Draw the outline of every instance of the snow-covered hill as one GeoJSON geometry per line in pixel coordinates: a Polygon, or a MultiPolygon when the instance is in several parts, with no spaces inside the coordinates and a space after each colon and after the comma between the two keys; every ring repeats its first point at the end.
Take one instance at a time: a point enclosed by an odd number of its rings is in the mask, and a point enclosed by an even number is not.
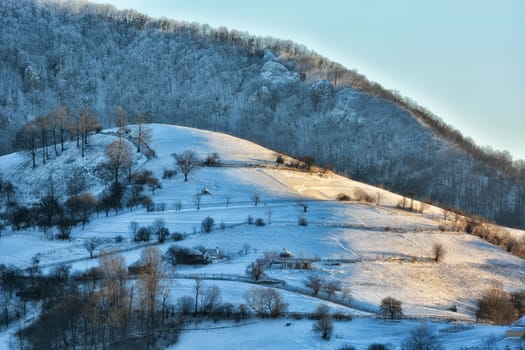
{"type": "MultiPolygon", "coordinates": [[[[316,274],[330,281],[339,281],[343,289],[349,291],[356,305],[375,310],[383,297],[391,296],[403,301],[405,315],[445,317],[473,320],[477,299],[489,286],[500,285],[508,291],[519,291],[525,284],[525,262],[501,249],[467,233],[443,231],[443,211],[437,207],[425,206],[422,213],[402,211],[396,207],[403,197],[317,168],[307,172],[276,163],[276,153],[252,143],[225,134],[169,125],[151,124],[151,146],[157,156],[149,160],[141,154],[135,154],[136,170],[150,170],[160,179],[165,170],[175,168],[173,154],[193,150],[202,158],[215,152],[220,156],[221,165],[217,167],[200,167],[190,173],[188,182],[184,182],[181,174],[162,180],[162,189],[156,190],[151,199],[163,210],[148,212],[143,208],[91,217],[91,222],[83,229],[75,227],[70,241],[47,240],[40,230],[15,231],[5,230],[0,238],[0,263],[28,267],[36,255],[44,269],[59,263],[71,263],[75,271],[98,265],[96,259],[91,259],[83,244],[87,239],[96,238],[103,242],[95,253],[108,248],[120,250],[129,265],[136,262],[143,246],[131,241],[129,223],[134,220],[141,226],[151,225],[156,218],[163,219],[170,231],[185,234],[188,238],[175,243],[181,246],[219,248],[227,254],[228,260],[201,267],[177,267],[177,273],[244,275],[248,265],[267,252],[279,252],[286,248],[298,257],[317,257],[313,271],[271,269],[266,272],[271,277],[283,280],[288,286],[302,287],[309,276],[316,274]],[[380,197],[379,205],[360,202],[340,202],[335,199],[341,192],[353,196],[355,189],[362,189],[374,198],[380,197]],[[441,263],[432,262],[432,246],[440,242],[447,251],[441,263]],[[207,217],[214,218],[215,228],[210,234],[200,232],[202,220],[207,217]],[[199,210],[195,206],[194,195],[204,189],[211,193],[203,196],[199,210]],[[266,224],[262,227],[247,224],[249,216],[262,219],[266,224]],[[256,194],[261,198],[256,207],[252,198],[256,194]],[[305,219],[307,226],[297,225],[300,217],[305,219]],[[123,242],[115,243],[116,236],[123,236],[123,242]],[[450,311],[452,306],[457,306],[457,312],[450,311]]],[[[85,158],[81,158],[74,142],[67,143],[65,152],[32,170],[30,160],[21,152],[0,157],[0,174],[19,188],[19,202],[33,203],[38,197],[51,176],[58,187],[70,168],[81,167],[89,176],[92,193],[100,192],[105,186],[94,174],[95,167],[104,160],[104,148],[117,137],[114,129],[91,136],[85,158]]],[[[310,311],[320,302],[287,291],[285,298],[293,311],[310,311]]],[[[222,284],[224,299],[237,302],[245,285],[231,282],[222,284]]],[[[186,282],[175,282],[172,287],[172,302],[190,288],[186,282]]],[[[164,251],[175,242],[169,241],[158,246],[164,251]]],[[[131,126],[132,135],[137,126],[131,126]]]]}
{"type": "Polygon", "coordinates": [[[112,6],[73,1],[2,0],[0,6],[0,154],[10,151],[17,132],[27,122],[65,106],[75,118],[86,106],[97,116],[105,128],[114,127],[118,105],[126,110],[131,121],[139,115],[148,115],[152,121],[226,132],[297,157],[314,157],[319,164],[368,183],[383,184],[399,193],[413,193],[419,198],[425,198],[514,227],[525,227],[525,163],[513,162],[509,153],[481,149],[423,109],[368,80],[351,68],[347,69],[297,44],[272,38],[253,37],[235,30],[213,29],[206,25],[180,23],[174,20],[151,18],[133,11],[119,11],[112,6]]]}

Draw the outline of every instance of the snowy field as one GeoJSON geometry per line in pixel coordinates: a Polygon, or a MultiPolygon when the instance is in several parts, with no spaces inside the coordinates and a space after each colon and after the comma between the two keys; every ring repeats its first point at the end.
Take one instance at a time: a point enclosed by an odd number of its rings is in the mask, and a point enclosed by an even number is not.
{"type": "MultiPolygon", "coordinates": [[[[402,301],[405,314],[425,317],[434,316],[473,320],[477,298],[489,287],[500,285],[510,292],[525,288],[525,262],[476,237],[461,233],[439,231],[443,211],[430,205],[421,213],[401,211],[395,207],[402,197],[325,171],[304,172],[277,166],[275,153],[252,143],[222,134],[174,126],[152,125],[152,146],[158,158],[148,160],[140,154],[135,155],[138,170],[150,169],[160,180],[165,169],[175,169],[172,154],[192,150],[202,158],[214,152],[220,155],[223,166],[197,169],[189,175],[189,182],[184,182],[181,174],[162,181],[162,189],[148,193],[156,204],[162,204],[164,211],[148,212],[142,208],[93,217],[85,229],[75,227],[70,241],[49,240],[38,230],[13,232],[6,228],[0,239],[0,263],[28,267],[37,255],[44,270],[61,263],[71,264],[74,270],[80,271],[98,264],[97,259],[91,259],[83,244],[87,239],[96,238],[103,242],[94,253],[111,249],[120,251],[129,265],[137,260],[143,247],[131,241],[129,223],[134,220],[141,226],[151,225],[157,217],[163,219],[169,231],[184,234],[187,238],[178,242],[169,241],[157,247],[164,251],[173,244],[189,247],[219,248],[227,253],[228,260],[201,267],[168,267],[169,272],[212,274],[245,275],[247,266],[266,252],[279,252],[286,248],[297,257],[318,258],[313,271],[271,269],[266,274],[289,285],[301,287],[309,276],[317,274],[328,280],[339,281],[357,303],[376,309],[383,297],[391,296],[402,301]],[[357,187],[375,197],[380,196],[380,205],[334,200],[339,193],[353,194],[357,187]],[[447,251],[441,263],[432,262],[432,245],[440,242],[447,251]],[[215,227],[210,234],[200,233],[201,221],[208,216],[214,219],[215,227]],[[265,227],[246,224],[248,216],[264,219],[265,227]],[[193,197],[204,189],[212,193],[202,196],[200,209],[196,208],[193,197]],[[326,263],[325,259],[341,259],[346,261],[336,265],[326,263]],[[304,217],[308,226],[297,225],[299,217],[304,217]],[[255,207],[252,197],[259,194],[260,202],[255,207]],[[115,243],[116,236],[123,236],[123,242],[115,243]],[[448,310],[453,306],[458,307],[457,313],[448,310]],[[248,254],[241,253],[248,246],[248,254]]],[[[311,332],[312,320],[293,321],[289,328],[283,320],[261,321],[233,327],[203,323],[196,325],[200,329],[184,331],[175,349],[234,349],[242,347],[248,349],[335,349],[347,343],[360,349],[375,341],[396,345],[417,323],[406,321],[393,323],[359,317],[350,322],[337,322],[334,339],[327,343],[311,332]]],[[[89,174],[93,193],[101,191],[103,186],[92,173],[95,166],[104,160],[104,147],[115,139],[114,133],[106,132],[92,136],[85,159],[80,158],[73,143],[62,155],[32,170],[30,160],[20,153],[0,157],[0,174],[22,190],[19,200],[31,203],[40,195],[50,177],[60,180],[64,170],[79,165],[89,174]]],[[[474,326],[456,333],[439,332],[446,349],[481,348],[484,338],[494,336],[500,346],[507,344],[502,327],[474,326]]],[[[219,285],[223,299],[235,303],[243,302],[242,293],[253,285],[237,282],[205,281],[206,285],[219,285]]],[[[312,311],[322,300],[284,290],[285,302],[290,303],[290,311],[312,311]]],[[[172,280],[170,301],[191,293],[192,280],[172,280]]],[[[430,326],[437,332],[451,325],[434,323],[430,326]]],[[[346,309],[348,313],[359,314],[356,310],[346,309]]],[[[521,235],[523,231],[514,230],[513,235],[521,235]]],[[[332,310],[343,307],[329,304],[332,310]]]]}

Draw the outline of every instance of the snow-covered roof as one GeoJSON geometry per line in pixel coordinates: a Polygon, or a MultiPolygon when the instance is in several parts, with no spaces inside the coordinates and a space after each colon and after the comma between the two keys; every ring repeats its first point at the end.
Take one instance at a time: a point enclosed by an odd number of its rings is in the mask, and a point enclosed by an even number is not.
{"type": "Polygon", "coordinates": [[[509,326],[512,328],[525,328],[525,316],[522,317],[512,324],[509,326]]]}

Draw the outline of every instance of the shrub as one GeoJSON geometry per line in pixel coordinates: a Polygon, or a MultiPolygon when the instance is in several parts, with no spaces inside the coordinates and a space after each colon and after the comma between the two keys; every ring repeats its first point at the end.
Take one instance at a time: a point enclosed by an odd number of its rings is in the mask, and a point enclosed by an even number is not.
{"type": "Polygon", "coordinates": [[[304,216],[300,216],[298,219],[298,225],[301,226],[308,226],[308,223],[305,217],[304,216]]]}
{"type": "Polygon", "coordinates": [[[221,164],[220,157],[217,153],[214,152],[214,153],[207,155],[205,159],[203,160],[202,165],[205,166],[211,167],[215,166],[219,166],[221,164]]]}
{"type": "Polygon", "coordinates": [[[381,315],[388,317],[391,319],[401,318],[403,314],[402,309],[402,302],[394,298],[390,297],[387,297],[383,299],[380,305],[380,311],[381,315]]]}
{"type": "Polygon", "coordinates": [[[214,225],[214,219],[209,216],[203,220],[201,224],[201,228],[202,232],[208,233],[212,232],[214,225]]]}
{"type": "Polygon", "coordinates": [[[254,218],[250,215],[249,214],[247,218],[247,222],[249,225],[253,224],[254,220],[254,218]]]}
{"type": "Polygon", "coordinates": [[[373,196],[372,196],[363,189],[361,188],[355,188],[353,192],[355,200],[369,203],[373,203],[375,200],[373,196]]]}
{"type": "Polygon", "coordinates": [[[140,227],[137,231],[135,235],[134,240],[136,242],[149,242],[152,230],[150,227],[140,227]]]}
{"type": "Polygon", "coordinates": [[[442,243],[435,243],[432,248],[432,252],[433,258],[435,262],[441,262],[443,259],[446,251],[442,243]]]}
{"type": "Polygon", "coordinates": [[[114,237],[114,242],[117,243],[122,243],[124,241],[124,237],[122,235],[118,235],[114,237]]]}
{"type": "Polygon", "coordinates": [[[276,158],[276,163],[278,164],[282,164],[284,163],[284,159],[282,155],[280,154],[278,154],[276,158]]]}
{"type": "Polygon", "coordinates": [[[374,343],[370,345],[369,345],[367,349],[370,350],[387,350],[390,348],[387,345],[379,343],[374,343]]]}
{"type": "Polygon", "coordinates": [[[265,226],[265,223],[263,219],[261,218],[257,218],[255,221],[255,225],[258,226],[265,226]]]}
{"type": "Polygon", "coordinates": [[[177,171],[175,170],[168,169],[164,169],[164,170],[163,174],[162,179],[170,179],[175,176],[177,175],[177,171]]]}
{"type": "Polygon", "coordinates": [[[308,277],[308,278],[305,282],[305,286],[309,288],[310,289],[313,296],[317,296],[325,283],[325,281],[318,276],[313,275],[308,277]]]}
{"type": "Polygon", "coordinates": [[[345,344],[341,346],[338,350],[358,350],[355,347],[349,344],[345,344]]]}
{"type": "Polygon", "coordinates": [[[286,310],[288,305],[283,302],[282,294],[274,288],[256,287],[252,287],[245,292],[243,296],[248,306],[260,317],[271,317],[275,318],[280,316],[286,310]]]}
{"type": "Polygon", "coordinates": [[[350,201],[350,196],[344,193],[339,193],[336,197],[337,200],[340,201],[350,201]]]}
{"type": "Polygon", "coordinates": [[[517,311],[513,305],[511,296],[503,290],[498,288],[491,288],[484,293],[478,303],[478,309],[475,316],[479,319],[490,321],[496,324],[508,324],[514,321],[517,317],[517,311]]]}
{"type": "Polygon", "coordinates": [[[411,330],[410,334],[403,343],[402,348],[404,350],[417,350],[421,349],[430,350],[441,350],[442,348],[440,343],[438,339],[432,332],[430,328],[426,325],[421,325],[411,330]]]}
{"type": "Polygon", "coordinates": [[[334,329],[333,322],[329,314],[329,308],[325,305],[319,305],[315,312],[318,317],[316,322],[313,327],[314,331],[320,334],[323,339],[330,339],[334,329]]]}
{"type": "Polygon", "coordinates": [[[183,238],[185,238],[183,234],[179,233],[173,233],[172,235],[172,239],[175,241],[180,241],[185,239],[183,238]]]}
{"type": "Polygon", "coordinates": [[[190,315],[193,311],[195,307],[195,303],[193,298],[189,296],[182,296],[184,297],[179,297],[177,300],[177,308],[180,313],[184,315],[190,315]]]}

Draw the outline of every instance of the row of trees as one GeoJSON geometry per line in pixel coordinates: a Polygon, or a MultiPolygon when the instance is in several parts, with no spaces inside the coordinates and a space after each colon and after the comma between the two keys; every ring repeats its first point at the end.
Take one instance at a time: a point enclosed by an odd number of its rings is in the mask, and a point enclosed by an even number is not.
{"type": "Polygon", "coordinates": [[[23,125],[16,134],[14,141],[14,146],[16,149],[26,151],[31,157],[33,169],[36,167],[36,161],[37,153],[41,152],[42,165],[51,157],[50,152],[54,152],[55,156],[58,157],[60,152],[64,152],[66,140],[76,140],[76,144],[81,150],[82,158],[85,154],[85,149],[88,143],[88,136],[93,132],[101,130],[101,125],[98,119],[89,108],[84,108],[77,116],[73,116],[66,107],[60,107],[44,115],[40,116],[33,120],[23,125]]]}

